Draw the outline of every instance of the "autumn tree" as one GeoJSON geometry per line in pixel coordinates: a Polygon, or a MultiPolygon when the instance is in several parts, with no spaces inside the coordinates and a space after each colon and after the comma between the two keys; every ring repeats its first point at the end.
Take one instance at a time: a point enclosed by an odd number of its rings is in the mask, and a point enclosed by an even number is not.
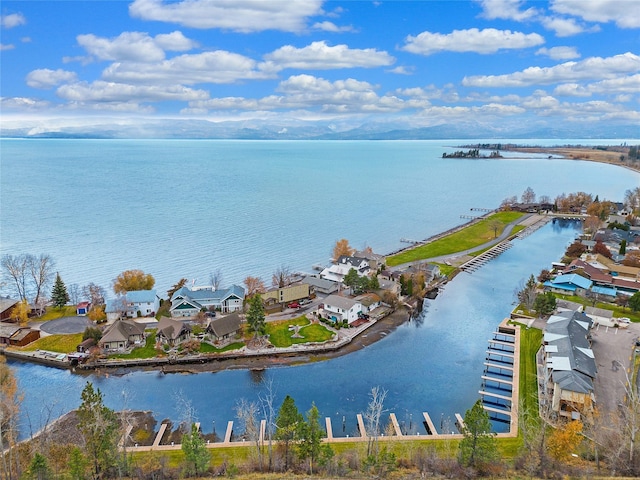
{"type": "Polygon", "coordinates": [[[104,405],[102,392],[98,389],[94,390],[92,383],[88,381],[81,394],[81,404],[77,411],[79,423],[78,427],[84,438],[87,455],[91,462],[94,477],[99,478],[103,472],[112,466],[115,462],[119,429],[119,423],[115,412],[104,405]]]}
{"type": "Polygon", "coordinates": [[[337,240],[333,248],[332,257],[334,261],[337,261],[340,256],[351,256],[355,250],[350,246],[347,239],[341,239],[337,240]]]}
{"type": "Polygon", "coordinates": [[[188,280],[185,278],[181,278],[180,280],[169,289],[167,291],[167,296],[170,301],[172,297],[176,291],[177,291],[185,285],[187,284],[188,280]]]}
{"type": "Polygon", "coordinates": [[[56,277],[52,291],[51,297],[54,307],[58,308],[62,308],[68,303],[70,299],[67,290],[66,286],[60,277],[59,273],[56,273],[56,277]]]}
{"type": "Polygon", "coordinates": [[[264,283],[260,278],[251,276],[247,276],[244,280],[244,284],[246,288],[247,292],[247,297],[255,296],[253,295],[263,293],[267,290],[266,289],[264,283]]]}
{"type": "Polygon", "coordinates": [[[504,199],[503,199],[500,205],[500,209],[503,210],[510,210],[512,205],[518,203],[517,200],[517,196],[511,196],[504,199]]]}
{"type": "Polygon", "coordinates": [[[253,333],[255,339],[260,335],[264,335],[265,331],[265,312],[263,302],[261,296],[258,294],[254,294],[249,300],[249,308],[246,315],[246,319],[249,326],[249,331],[253,333]]]}
{"type": "Polygon", "coordinates": [[[640,250],[634,250],[626,253],[625,257],[622,263],[626,266],[636,267],[640,267],[640,250]]]}
{"type": "Polygon", "coordinates": [[[491,425],[489,416],[487,412],[483,407],[481,399],[478,399],[471,409],[467,410],[464,417],[464,427],[462,428],[463,438],[459,443],[460,457],[461,463],[466,466],[470,466],[481,471],[490,465],[498,459],[498,453],[495,435],[491,430],[491,425]]]}
{"type": "Polygon", "coordinates": [[[604,221],[607,219],[614,205],[611,201],[595,201],[589,205],[586,210],[587,215],[594,216],[598,218],[599,220],[604,221]]]}
{"type": "Polygon", "coordinates": [[[125,294],[130,291],[151,290],[155,284],[155,280],[153,276],[149,274],[145,274],[142,270],[128,270],[121,273],[113,282],[113,289],[115,294],[125,294]]]}
{"type": "Polygon", "coordinates": [[[96,323],[101,323],[107,319],[104,305],[91,306],[87,316],[90,320],[96,323]]]}
{"type": "Polygon", "coordinates": [[[527,187],[524,191],[521,196],[521,203],[534,203],[536,199],[536,195],[535,193],[531,187],[527,187]]]}
{"type": "Polygon", "coordinates": [[[600,241],[596,241],[595,245],[593,247],[593,252],[597,254],[600,254],[607,258],[611,259],[612,257],[611,251],[609,249],[604,243],[600,241]]]}
{"type": "Polygon", "coordinates": [[[602,222],[598,216],[590,215],[585,219],[584,224],[584,228],[583,226],[584,231],[589,233],[592,235],[596,233],[600,227],[602,222]]]}
{"type": "Polygon", "coordinates": [[[539,283],[543,283],[547,281],[551,280],[552,276],[550,271],[546,269],[542,269],[539,275],[538,274],[537,280],[539,283]]]}
{"type": "Polygon", "coordinates": [[[287,395],[284,400],[278,412],[276,419],[276,431],[275,438],[282,446],[284,451],[285,471],[288,471],[291,461],[291,446],[297,442],[301,426],[304,421],[302,414],[298,411],[293,398],[287,395]]]}
{"type": "Polygon", "coordinates": [[[625,206],[636,216],[640,216],[640,187],[636,187],[636,188],[625,191],[624,202],[625,206]]]}
{"type": "Polygon", "coordinates": [[[272,278],[272,285],[281,288],[291,285],[293,276],[289,267],[282,265],[273,273],[272,278]]]}
{"type": "Polygon", "coordinates": [[[26,325],[28,322],[28,316],[31,310],[28,303],[26,299],[23,299],[16,304],[11,311],[11,318],[22,326],[26,325]]]}
{"type": "Polygon", "coordinates": [[[576,450],[578,446],[582,441],[582,429],[583,427],[582,422],[575,420],[567,423],[554,430],[548,441],[548,449],[551,456],[558,461],[566,461],[576,450]]]}
{"type": "Polygon", "coordinates": [[[580,241],[576,240],[568,247],[565,253],[565,256],[570,259],[574,259],[579,257],[587,251],[587,247],[583,244],[580,241]]]}

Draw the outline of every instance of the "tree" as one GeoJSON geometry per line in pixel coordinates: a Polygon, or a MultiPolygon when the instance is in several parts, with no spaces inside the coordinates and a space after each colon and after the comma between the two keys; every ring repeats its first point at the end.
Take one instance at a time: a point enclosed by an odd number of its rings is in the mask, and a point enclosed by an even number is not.
{"type": "Polygon", "coordinates": [[[543,283],[550,280],[551,278],[551,273],[550,271],[546,269],[542,269],[539,275],[538,274],[537,280],[539,283],[543,283]]]}
{"type": "Polygon", "coordinates": [[[105,303],[106,292],[104,288],[94,283],[89,283],[82,288],[82,293],[84,297],[88,299],[93,306],[101,305],[105,303]]]}
{"type": "Polygon", "coordinates": [[[30,312],[30,308],[25,298],[16,304],[11,311],[11,318],[13,319],[22,326],[26,325],[28,322],[28,316],[30,312]]]}
{"type": "Polygon", "coordinates": [[[186,284],[188,280],[185,278],[181,278],[180,280],[169,289],[167,291],[167,296],[170,301],[175,292],[179,290],[181,288],[186,284]]]}
{"type": "Polygon", "coordinates": [[[145,274],[142,270],[128,270],[121,273],[113,282],[113,289],[115,294],[125,294],[130,291],[135,291],[148,290],[152,289],[155,284],[155,280],[153,276],[149,274],[145,274]]]}
{"type": "Polygon", "coordinates": [[[380,284],[377,276],[373,275],[369,280],[368,290],[373,290],[373,291],[381,289],[380,288],[380,284]]]}
{"type": "Polygon", "coordinates": [[[568,247],[564,255],[569,258],[577,258],[587,251],[587,247],[580,242],[581,241],[576,240],[568,247]]]}
{"type": "Polygon", "coordinates": [[[42,254],[38,256],[30,255],[27,256],[28,267],[34,286],[34,303],[41,312],[44,312],[44,308],[39,308],[45,304],[46,299],[41,297],[50,283],[53,273],[54,263],[52,259],[49,255],[42,254]]]}
{"type": "Polygon", "coordinates": [[[307,413],[305,422],[301,425],[300,440],[298,447],[298,452],[301,458],[305,459],[309,459],[309,472],[313,475],[313,464],[318,458],[321,451],[321,440],[324,434],[319,422],[320,414],[314,403],[311,408],[307,413]]]}
{"type": "Polygon", "coordinates": [[[533,274],[531,274],[525,285],[518,291],[517,296],[520,303],[528,310],[533,309],[535,300],[537,295],[536,291],[537,285],[533,274]]]}
{"type": "Polygon", "coordinates": [[[340,256],[351,256],[355,250],[350,246],[348,240],[343,238],[344,239],[337,240],[333,248],[332,257],[334,261],[337,261],[340,256]]]}
{"type": "Polygon", "coordinates": [[[344,277],[343,280],[343,284],[350,287],[354,288],[358,284],[359,278],[357,271],[353,268],[352,267],[344,277]]]}
{"type": "Polygon", "coordinates": [[[620,243],[619,252],[617,252],[621,255],[625,255],[626,253],[626,247],[627,243],[626,239],[622,239],[620,243]]]}
{"type": "Polygon", "coordinates": [[[367,455],[378,455],[378,438],[381,432],[380,425],[380,421],[383,410],[384,403],[388,390],[382,389],[378,386],[371,388],[370,396],[371,398],[368,404],[367,409],[364,415],[366,433],[368,437],[367,455]]]}
{"type": "Polygon", "coordinates": [[[34,480],[47,480],[52,477],[52,473],[49,467],[47,460],[43,455],[36,451],[32,460],[29,465],[27,473],[27,478],[34,480]]]}
{"type": "Polygon", "coordinates": [[[74,283],[74,284],[69,285],[68,289],[69,297],[70,301],[72,305],[76,305],[79,303],[80,299],[80,289],[79,285],[74,283]]]}
{"type": "Polygon", "coordinates": [[[187,475],[200,476],[208,470],[211,458],[211,454],[207,448],[205,443],[195,423],[191,423],[191,432],[182,437],[181,449],[184,454],[187,467],[187,475]]]}
{"type": "Polygon", "coordinates": [[[265,331],[265,314],[263,302],[261,296],[255,293],[249,300],[249,308],[246,317],[250,332],[254,333],[254,339],[259,335],[264,335],[265,331]]]}
{"type": "Polygon", "coordinates": [[[611,259],[612,255],[609,249],[604,243],[600,241],[596,241],[595,245],[593,247],[593,252],[597,254],[600,254],[607,258],[611,259]]]}
{"type": "Polygon", "coordinates": [[[489,415],[483,407],[481,399],[478,399],[470,410],[466,412],[464,418],[463,438],[459,445],[461,461],[463,465],[472,467],[482,470],[493,462],[498,458],[497,444],[495,438],[495,433],[491,432],[491,425],[489,415]]]}
{"type": "Polygon", "coordinates": [[[524,191],[521,196],[521,203],[534,203],[536,199],[536,195],[535,193],[531,187],[527,187],[524,191]]]}
{"type": "Polygon", "coordinates": [[[72,480],[86,480],[87,469],[89,465],[87,458],[83,454],[80,448],[76,447],[71,450],[69,461],[69,473],[72,480]]]}
{"type": "Polygon", "coordinates": [[[87,455],[91,462],[94,477],[99,478],[103,472],[114,465],[117,452],[117,444],[119,433],[119,423],[115,412],[104,405],[102,392],[98,389],[94,390],[92,383],[88,381],[81,394],[81,404],[77,411],[79,423],[78,427],[84,438],[87,455]]]}
{"type": "Polygon", "coordinates": [[[633,312],[636,312],[640,311],[640,292],[636,292],[635,294],[630,297],[628,302],[629,306],[633,312]]]}
{"type": "Polygon", "coordinates": [[[584,230],[592,235],[594,235],[600,227],[601,223],[602,223],[599,217],[591,215],[586,218],[584,224],[584,230]]]}
{"type": "Polygon", "coordinates": [[[67,290],[66,286],[60,277],[59,273],[56,273],[56,277],[52,291],[51,297],[54,307],[61,308],[65,306],[70,300],[67,290]]]}
{"type": "Polygon", "coordinates": [[[267,290],[266,289],[264,283],[260,278],[256,277],[249,276],[244,279],[244,284],[247,290],[247,297],[255,296],[253,295],[263,293],[267,290]]]}
{"type": "Polygon", "coordinates": [[[262,452],[260,446],[260,423],[257,416],[259,411],[257,402],[249,402],[243,398],[236,404],[236,415],[244,431],[246,438],[255,445],[260,467],[262,468],[263,463],[262,458],[262,452]]]}
{"type": "Polygon", "coordinates": [[[26,255],[21,255],[15,256],[7,254],[2,257],[1,263],[3,271],[3,276],[9,281],[13,282],[17,296],[21,300],[25,300],[27,297],[27,282],[28,260],[26,255]]]}
{"type": "Polygon", "coordinates": [[[551,291],[546,293],[538,295],[535,300],[533,307],[539,315],[549,315],[555,310],[556,306],[556,298],[551,291]]]}
{"type": "Polygon", "coordinates": [[[102,333],[103,333],[101,329],[97,327],[86,327],[84,332],[83,333],[82,339],[83,341],[89,339],[89,338],[93,338],[96,343],[97,344],[102,337],[102,333]]]}
{"type": "Polygon", "coordinates": [[[216,268],[211,274],[210,272],[209,280],[211,285],[214,290],[218,290],[222,282],[223,276],[222,272],[220,268],[216,268]]]}
{"type": "Polygon", "coordinates": [[[494,232],[494,238],[497,238],[497,235],[501,228],[502,228],[503,224],[502,222],[496,219],[491,219],[493,220],[490,220],[488,225],[490,229],[494,232]]]}
{"type": "Polygon", "coordinates": [[[11,448],[16,444],[18,429],[17,423],[19,411],[20,397],[16,380],[11,369],[6,363],[4,357],[0,357],[0,453],[2,464],[2,478],[7,479],[14,478],[13,473],[13,456],[17,453],[15,448],[11,448]]]}
{"type": "Polygon", "coordinates": [[[555,459],[559,461],[565,461],[570,458],[572,453],[575,453],[576,449],[583,439],[581,435],[583,426],[580,421],[574,420],[554,430],[550,437],[548,442],[549,448],[549,454],[555,459]]]}
{"type": "Polygon", "coordinates": [[[288,471],[291,459],[291,447],[298,439],[301,426],[304,421],[303,417],[296,407],[294,399],[287,395],[284,400],[279,410],[276,420],[276,432],[275,437],[283,447],[284,451],[285,471],[288,471]]]}
{"type": "Polygon", "coordinates": [[[96,323],[100,323],[105,322],[107,318],[104,305],[91,306],[87,316],[90,320],[96,323]]]}
{"type": "Polygon", "coordinates": [[[632,250],[634,251],[627,252],[623,261],[623,265],[628,266],[636,267],[640,267],[640,250],[632,250]]]}
{"type": "Polygon", "coordinates": [[[289,267],[282,265],[273,273],[272,278],[272,285],[281,288],[291,285],[292,281],[292,274],[289,267]]]}

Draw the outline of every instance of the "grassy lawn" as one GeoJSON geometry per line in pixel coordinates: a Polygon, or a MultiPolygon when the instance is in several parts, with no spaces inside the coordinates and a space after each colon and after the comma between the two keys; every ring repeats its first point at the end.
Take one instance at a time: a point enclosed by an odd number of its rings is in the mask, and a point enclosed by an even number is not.
{"type": "Polygon", "coordinates": [[[519,382],[520,396],[524,403],[524,409],[531,411],[537,411],[538,407],[537,386],[537,373],[536,360],[535,356],[541,345],[543,334],[542,330],[534,328],[527,329],[525,325],[521,325],[520,352],[520,378],[519,382]]]}
{"type": "MultiPolygon", "coordinates": [[[[609,310],[614,312],[613,316],[616,318],[625,317],[629,318],[633,323],[640,322],[640,312],[634,312],[628,307],[624,308],[611,303],[600,302],[596,302],[595,307],[609,310]]],[[[555,294],[557,298],[561,298],[567,300],[587,306],[593,306],[591,300],[577,296],[555,294]]]]}
{"type": "Polygon", "coordinates": [[[499,212],[487,218],[465,228],[457,232],[430,243],[413,248],[387,258],[387,266],[394,266],[405,263],[439,256],[452,254],[481,245],[486,242],[495,238],[494,232],[490,225],[493,220],[497,220],[501,222],[502,226],[497,233],[499,235],[507,224],[520,218],[523,214],[518,212],[510,212],[499,212]]]}
{"type": "Polygon", "coordinates": [[[157,356],[161,356],[155,348],[155,342],[156,338],[155,336],[156,330],[151,331],[147,333],[146,341],[144,347],[138,347],[133,349],[131,353],[127,354],[114,354],[109,356],[109,358],[118,359],[144,359],[153,358],[157,356]]]}
{"type": "Polygon", "coordinates": [[[69,316],[76,316],[77,314],[76,306],[66,306],[62,308],[51,307],[47,307],[44,315],[35,319],[37,321],[47,321],[69,316]]]}
{"type": "Polygon", "coordinates": [[[83,333],[77,333],[79,334],[53,335],[43,337],[28,345],[18,349],[24,351],[44,350],[61,353],[67,353],[74,352],[78,344],[82,342],[83,333]]]}
{"type": "Polygon", "coordinates": [[[457,267],[452,266],[441,263],[437,263],[438,266],[441,274],[447,277],[457,269],[457,267]]]}
{"type": "Polygon", "coordinates": [[[266,325],[266,332],[269,336],[269,340],[275,347],[284,348],[296,344],[311,342],[323,342],[329,340],[333,337],[333,333],[321,324],[312,324],[304,315],[290,320],[285,320],[274,322],[268,322],[266,325]],[[296,325],[300,326],[299,333],[303,338],[292,338],[294,331],[288,329],[290,325],[296,325]]]}
{"type": "Polygon", "coordinates": [[[239,349],[246,345],[244,342],[235,342],[225,346],[226,347],[218,348],[208,343],[201,342],[200,349],[200,353],[220,353],[239,349]]]}

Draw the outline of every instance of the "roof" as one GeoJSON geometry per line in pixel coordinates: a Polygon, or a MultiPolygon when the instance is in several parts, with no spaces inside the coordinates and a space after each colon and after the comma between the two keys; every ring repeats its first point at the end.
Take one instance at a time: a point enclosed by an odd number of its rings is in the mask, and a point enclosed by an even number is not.
{"type": "Polygon", "coordinates": [[[135,335],[140,335],[144,334],[145,327],[131,320],[117,320],[106,330],[99,343],[106,343],[116,341],[128,341],[129,337],[135,335]]]}
{"type": "Polygon", "coordinates": [[[126,293],[126,298],[128,302],[133,303],[155,303],[157,297],[156,290],[140,290],[138,291],[130,291],[126,293]]]}
{"type": "Polygon", "coordinates": [[[320,289],[329,290],[333,288],[337,288],[338,284],[333,281],[312,276],[306,276],[302,281],[302,282],[313,286],[320,289]]]}
{"type": "Polygon", "coordinates": [[[228,315],[211,319],[206,329],[212,332],[217,337],[222,337],[234,333],[239,330],[242,320],[239,314],[233,313],[228,315]]]}
{"type": "Polygon", "coordinates": [[[14,299],[6,298],[0,298],[0,313],[1,313],[11,308],[16,305],[19,301],[14,299]]]}
{"type": "Polygon", "coordinates": [[[364,268],[368,266],[368,260],[365,258],[353,256],[346,256],[344,255],[339,257],[336,263],[344,265],[348,265],[356,269],[364,268]]]}
{"type": "Polygon", "coordinates": [[[605,295],[613,297],[617,296],[617,290],[614,288],[599,286],[595,286],[594,284],[591,289],[592,292],[598,294],[605,295]]]}
{"type": "Polygon", "coordinates": [[[544,283],[544,285],[560,288],[568,288],[575,287],[584,289],[588,289],[592,286],[592,281],[588,279],[577,274],[564,274],[558,276],[550,281],[544,283]]]}
{"type": "Polygon", "coordinates": [[[231,296],[235,296],[240,299],[244,299],[245,293],[244,288],[238,285],[232,285],[231,287],[215,290],[211,287],[191,289],[185,286],[182,287],[175,292],[174,293],[171,298],[172,304],[176,298],[185,298],[196,302],[199,304],[218,304],[223,302],[231,296]]]}
{"type": "Polygon", "coordinates": [[[19,325],[7,323],[0,323],[0,337],[5,338],[9,338],[15,334],[16,332],[22,328],[19,325]]]}
{"type": "Polygon", "coordinates": [[[330,295],[325,298],[324,303],[325,307],[329,306],[339,308],[346,310],[349,310],[356,305],[361,303],[354,299],[341,296],[337,295],[330,295]]]}
{"type": "Polygon", "coordinates": [[[373,304],[381,301],[381,297],[374,293],[366,293],[356,297],[355,300],[359,302],[364,306],[368,307],[373,304]]]}
{"type": "Polygon", "coordinates": [[[174,340],[178,338],[182,335],[185,330],[189,332],[191,331],[191,327],[187,325],[183,322],[172,318],[162,316],[158,323],[156,336],[160,336],[160,335],[170,340],[174,340]]]}

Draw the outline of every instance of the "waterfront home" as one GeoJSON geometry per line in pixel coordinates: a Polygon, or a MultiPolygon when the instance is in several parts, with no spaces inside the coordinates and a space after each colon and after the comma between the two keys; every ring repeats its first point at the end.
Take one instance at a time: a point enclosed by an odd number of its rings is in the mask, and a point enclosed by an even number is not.
{"type": "Polygon", "coordinates": [[[206,328],[205,333],[209,341],[218,344],[225,344],[230,342],[234,337],[240,333],[242,321],[241,315],[237,313],[233,313],[225,316],[211,319],[206,328]]]}
{"type": "Polygon", "coordinates": [[[622,265],[614,262],[613,260],[606,257],[598,253],[595,257],[596,261],[603,266],[603,270],[605,269],[611,274],[628,279],[635,280],[640,279],[640,268],[636,267],[622,265]]]}
{"type": "Polygon", "coordinates": [[[190,339],[192,330],[190,326],[181,321],[168,317],[160,317],[157,327],[156,338],[161,344],[173,347],[177,346],[190,339]]]}
{"type": "Polygon", "coordinates": [[[92,303],[85,301],[82,302],[79,302],[76,307],[76,314],[80,316],[85,315],[87,315],[90,309],[92,303]]]}
{"type": "Polygon", "coordinates": [[[344,278],[352,268],[355,269],[359,276],[367,276],[371,271],[369,262],[364,258],[343,255],[339,257],[336,263],[324,269],[320,274],[321,278],[341,283],[343,282],[344,278]]]}
{"type": "Polygon", "coordinates": [[[342,322],[345,320],[350,324],[359,319],[361,313],[363,313],[363,307],[361,302],[354,299],[336,295],[330,295],[325,298],[323,309],[319,312],[321,316],[326,318],[336,323],[342,322]]]}
{"type": "Polygon", "coordinates": [[[383,255],[374,253],[371,249],[366,249],[361,251],[356,251],[353,255],[353,257],[366,259],[368,262],[371,269],[372,270],[376,271],[385,264],[387,258],[383,255]]]}
{"type": "Polygon", "coordinates": [[[574,294],[580,296],[586,296],[587,292],[591,287],[593,282],[586,278],[574,273],[575,274],[566,274],[560,275],[551,280],[544,282],[544,287],[545,291],[550,291],[555,293],[568,294],[574,294]]]}
{"type": "Polygon", "coordinates": [[[542,379],[542,394],[545,401],[550,402],[551,410],[562,417],[571,419],[590,418],[592,414],[595,400],[594,391],[594,382],[597,372],[596,362],[591,346],[590,329],[593,323],[590,317],[584,313],[574,311],[555,314],[550,317],[544,330],[543,345],[544,378],[542,379]]]}
{"type": "Polygon", "coordinates": [[[217,290],[210,286],[189,288],[184,286],[172,294],[170,312],[172,317],[193,317],[200,311],[204,309],[213,309],[225,313],[240,311],[243,307],[245,292],[243,287],[236,285],[232,285],[231,287],[217,290]]]}
{"type": "Polygon", "coordinates": [[[316,292],[322,294],[331,294],[337,292],[339,289],[339,283],[331,280],[324,279],[311,275],[305,277],[301,282],[307,284],[316,292]]]}
{"type": "Polygon", "coordinates": [[[132,320],[126,319],[118,319],[112,324],[108,326],[99,342],[100,348],[110,351],[120,351],[125,350],[133,346],[143,344],[145,340],[145,327],[132,320]]]}
{"type": "Polygon", "coordinates": [[[282,287],[273,287],[266,292],[261,294],[263,301],[268,303],[270,300],[282,305],[285,305],[292,302],[308,298],[312,293],[312,289],[308,283],[300,283],[302,282],[282,287]]]}
{"type": "Polygon", "coordinates": [[[369,313],[377,308],[381,305],[381,300],[380,296],[375,293],[366,293],[356,296],[354,300],[361,303],[364,313],[369,313]]]}
{"type": "Polygon", "coordinates": [[[158,309],[160,299],[155,290],[142,290],[138,291],[131,291],[114,299],[107,299],[105,307],[105,312],[107,316],[107,322],[111,323],[120,318],[132,318],[139,317],[154,316],[158,309]]]}
{"type": "Polygon", "coordinates": [[[6,323],[2,322],[0,325],[0,345],[7,346],[24,346],[40,338],[40,332],[27,327],[23,327],[15,324],[16,323],[6,323]]]}
{"type": "Polygon", "coordinates": [[[0,321],[11,321],[12,313],[13,309],[19,301],[14,299],[6,298],[0,298],[0,321]]]}

